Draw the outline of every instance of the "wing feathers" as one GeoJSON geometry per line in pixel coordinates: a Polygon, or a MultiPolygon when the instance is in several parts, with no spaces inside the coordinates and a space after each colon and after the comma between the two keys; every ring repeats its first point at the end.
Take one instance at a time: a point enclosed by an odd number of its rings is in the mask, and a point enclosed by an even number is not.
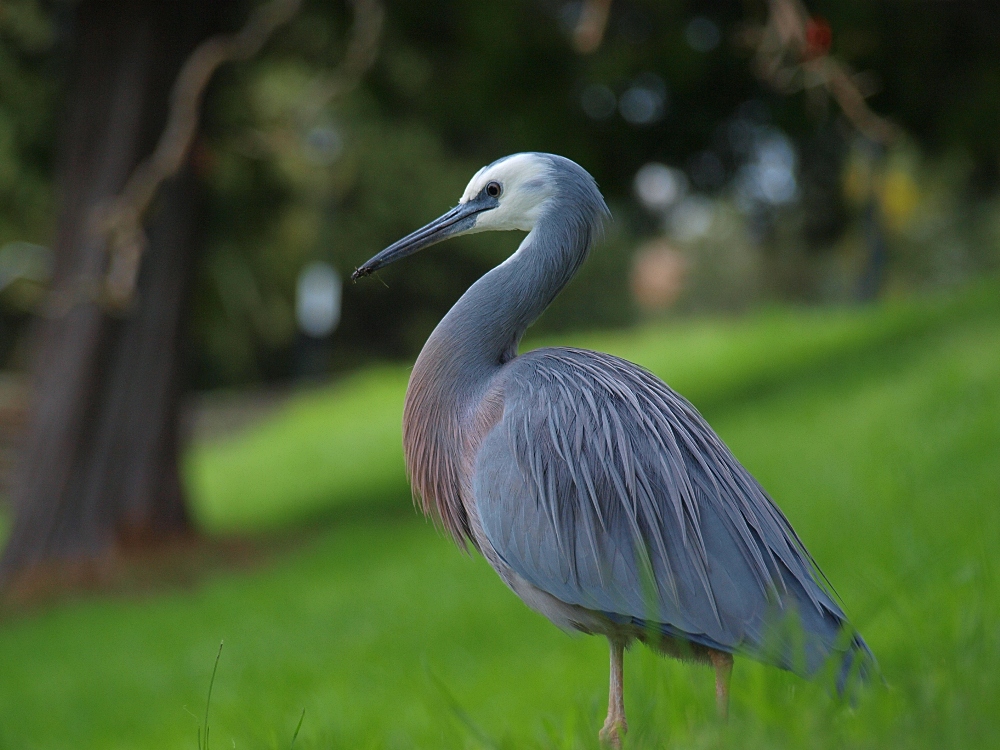
{"type": "Polygon", "coordinates": [[[484,532],[504,562],[532,584],[566,602],[634,621],[656,619],[661,627],[733,649],[763,650],[769,628],[767,620],[775,610],[797,610],[814,654],[827,655],[844,622],[843,614],[815,576],[815,564],[783,515],[690,404],[645,370],[609,355],[562,348],[538,350],[514,359],[505,369],[504,416],[484,440],[475,464],[474,490],[484,532]]]}

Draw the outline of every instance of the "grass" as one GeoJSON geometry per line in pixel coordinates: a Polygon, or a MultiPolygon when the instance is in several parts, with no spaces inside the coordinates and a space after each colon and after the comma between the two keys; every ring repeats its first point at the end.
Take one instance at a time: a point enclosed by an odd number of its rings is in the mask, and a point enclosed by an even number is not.
{"type": "MultiPolygon", "coordinates": [[[[188,480],[198,500],[195,510],[202,527],[217,532],[270,529],[333,517],[363,509],[407,508],[411,496],[404,472],[400,433],[402,403],[410,368],[386,367],[365,370],[331,388],[301,394],[280,416],[242,438],[213,444],[188,456],[188,480]]],[[[649,367],[692,401],[708,416],[724,412],[727,404],[758,397],[789,382],[832,368],[849,369],[888,345],[898,346],[909,338],[980,315],[998,294],[995,285],[985,284],[958,297],[886,304],[875,312],[858,308],[771,310],[747,318],[688,322],[670,327],[653,326],[631,332],[529,343],[529,347],[552,344],[581,346],[613,353],[649,367]]]]}
{"type": "MultiPolygon", "coordinates": [[[[606,704],[606,646],[595,638],[568,638],[522,605],[479,558],[467,558],[411,512],[387,512],[409,503],[397,441],[405,370],[381,369],[301,399],[250,435],[197,449],[188,466],[201,520],[211,530],[266,529],[327,517],[274,563],[246,571],[217,571],[190,588],[65,602],[0,624],[0,748],[195,748],[218,642],[226,640],[212,694],[211,735],[214,748],[286,748],[305,709],[295,748],[523,747],[593,748],[606,704]]],[[[731,723],[722,727],[713,718],[712,675],[706,668],[662,660],[639,648],[626,656],[626,698],[631,728],[627,747],[987,748],[1000,746],[1000,580],[996,561],[1000,532],[1000,288],[989,284],[952,298],[859,311],[772,311],[746,320],[704,322],[575,342],[615,351],[648,365],[693,399],[742,460],[772,492],[827,573],[880,660],[888,686],[873,688],[854,710],[830,698],[821,687],[745,660],[737,660],[731,723]]]]}

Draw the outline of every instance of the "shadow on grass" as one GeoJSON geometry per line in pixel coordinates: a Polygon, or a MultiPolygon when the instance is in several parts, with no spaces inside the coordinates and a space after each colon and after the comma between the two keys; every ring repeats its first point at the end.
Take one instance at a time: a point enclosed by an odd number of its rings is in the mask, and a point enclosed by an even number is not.
{"type": "Polygon", "coordinates": [[[249,575],[275,564],[339,526],[384,525],[391,523],[416,523],[420,520],[408,499],[399,498],[394,502],[379,502],[368,505],[356,504],[332,507],[303,523],[285,526],[273,531],[250,534],[211,535],[197,532],[141,547],[118,548],[103,557],[69,563],[57,563],[37,568],[14,580],[0,595],[0,623],[39,613],[49,607],[95,595],[132,599],[155,595],[166,590],[195,588],[203,581],[221,572],[243,572],[249,575]]]}
{"type": "Polygon", "coordinates": [[[706,388],[694,383],[687,385],[682,393],[705,415],[713,415],[779,394],[791,387],[802,388],[825,384],[833,386],[863,378],[879,376],[896,371],[918,356],[920,344],[938,335],[946,335],[952,328],[980,321],[1000,320],[1000,295],[996,281],[979,284],[963,293],[944,296],[918,304],[909,303],[883,311],[880,318],[863,327],[858,334],[807,353],[796,360],[761,364],[755,372],[743,373],[739,380],[724,387],[706,388]]]}

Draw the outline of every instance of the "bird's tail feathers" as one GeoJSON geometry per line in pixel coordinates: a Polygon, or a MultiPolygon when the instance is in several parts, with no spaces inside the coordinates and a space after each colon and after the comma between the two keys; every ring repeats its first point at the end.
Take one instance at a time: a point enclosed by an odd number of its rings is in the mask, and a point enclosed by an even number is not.
{"type": "Polygon", "coordinates": [[[859,633],[853,632],[848,647],[841,658],[835,681],[837,694],[854,705],[857,701],[859,689],[868,686],[877,679],[884,681],[874,655],[859,633]]]}

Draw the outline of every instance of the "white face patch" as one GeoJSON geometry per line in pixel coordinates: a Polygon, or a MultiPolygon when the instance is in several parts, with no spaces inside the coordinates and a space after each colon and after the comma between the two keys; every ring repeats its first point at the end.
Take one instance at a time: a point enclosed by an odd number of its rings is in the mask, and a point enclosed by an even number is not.
{"type": "Polygon", "coordinates": [[[479,170],[469,183],[460,201],[464,204],[478,195],[489,182],[496,181],[502,188],[498,207],[478,214],[475,226],[466,233],[494,230],[513,230],[530,231],[538,220],[548,200],[554,193],[551,164],[548,160],[535,154],[524,153],[514,155],[491,166],[479,170]]]}

